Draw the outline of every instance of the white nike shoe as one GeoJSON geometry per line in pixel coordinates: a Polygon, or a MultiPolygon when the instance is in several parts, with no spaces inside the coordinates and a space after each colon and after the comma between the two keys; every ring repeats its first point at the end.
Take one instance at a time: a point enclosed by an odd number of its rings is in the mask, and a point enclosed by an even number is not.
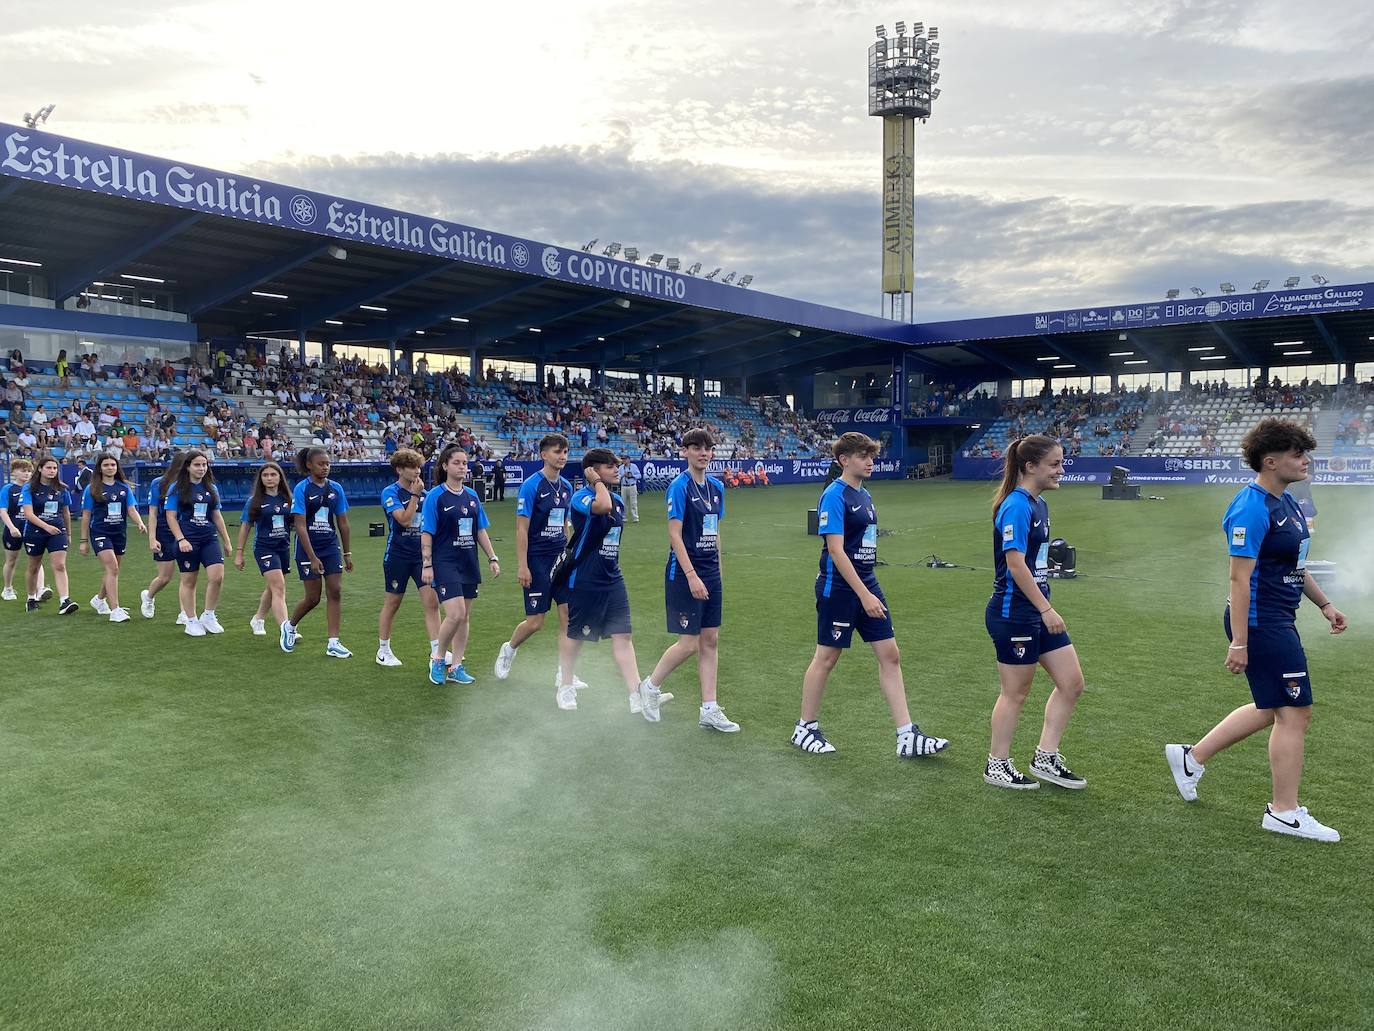
{"type": "Polygon", "coordinates": [[[179,612],[176,622],[176,625],[182,626],[186,626],[188,622],[187,617],[184,612],[179,612]]]}
{"type": "Polygon", "coordinates": [[[90,601],[91,608],[98,614],[107,616],[111,613],[107,602],[98,596],[94,596],[90,601]]]}
{"type": "Polygon", "coordinates": [[[202,637],[206,636],[206,630],[197,619],[185,619],[183,613],[184,625],[184,631],[187,636],[198,637],[202,637]]]}
{"type": "Polygon", "coordinates": [[[1340,834],[1334,829],[1323,825],[1309,814],[1306,807],[1301,806],[1290,812],[1274,812],[1267,803],[1261,824],[1262,828],[1271,832],[1326,842],[1340,842],[1340,834]]]}
{"type": "Polygon", "coordinates": [[[699,726],[725,733],[734,733],[740,731],[740,726],[728,719],[721,707],[717,706],[711,710],[702,707],[699,712],[699,726]]]}
{"type": "Polygon", "coordinates": [[[390,648],[379,649],[376,655],[376,664],[388,667],[398,667],[403,665],[401,661],[394,654],[390,648]]]}
{"type": "Polygon", "coordinates": [[[1165,755],[1178,790],[1183,799],[1190,802],[1196,800],[1198,783],[1205,771],[1204,766],[1191,757],[1192,746],[1177,744],[1166,744],[1165,755]]]}
{"type": "MultiPolygon", "coordinates": [[[[630,712],[634,715],[642,715],[642,698],[637,690],[635,694],[629,695],[630,712]]],[[[660,707],[672,701],[675,697],[671,692],[661,691],[659,697],[659,703],[660,707]]]]}
{"type": "Polygon", "coordinates": [[[154,618],[155,614],[155,598],[149,595],[147,589],[140,591],[140,606],[142,617],[149,619],[154,618]]]}
{"type": "Polygon", "coordinates": [[[0,591],[0,600],[11,601],[17,600],[17,594],[13,587],[8,587],[0,591]]]}
{"type": "Polygon", "coordinates": [[[250,621],[250,627],[254,636],[266,636],[265,619],[252,618],[250,621]]]}
{"type": "Polygon", "coordinates": [[[570,685],[558,687],[556,691],[556,703],[559,709],[566,710],[573,710],[577,709],[576,689],[570,685]]]}
{"type": "Polygon", "coordinates": [[[109,621],[113,623],[120,623],[127,622],[131,619],[126,609],[118,607],[109,611],[109,621]]]}
{"type": "Polygon", "coordinates": [[[498,680],[504,680],[508,677],[517,654],[517,649],[511,646],[510,642],[505,642],[501,646],[495,662],[494,673],[498,680]]]}
{"type": "Polygon", "coordinates": [[[224,629],[217,619],[215,613],[208,611],[201,614],[199,618],[200,624],[207,633],[212,634],[222,634],[224,629]]]}

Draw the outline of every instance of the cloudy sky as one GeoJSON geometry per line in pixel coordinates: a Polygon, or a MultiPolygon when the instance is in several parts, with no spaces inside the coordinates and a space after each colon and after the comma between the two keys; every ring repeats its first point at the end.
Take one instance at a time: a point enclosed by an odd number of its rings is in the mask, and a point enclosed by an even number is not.
{"type": "Polygon", "coordinates": [[[1338,282],[1374,280],[1374,21],[1368,3],[1338,0],[1315,6],[1260,0],[1056,0],[1044,10],[1020,0],[971,0],[905,5],[826,0],[717,5],[681,0],[536,0],[378,5],[351,0],[59,2],[8,6],[0,27],[0,121],[53,100],[52,131],[319,189],[569,246],[597,237],[755,274],[758,289],[876,313],[878,309],[880,121],[866,116],[866,53],[876,22],[920,21],[941,26],[943,92],[930,123],[917,131],[917,307],[920,320],[1157,298],[1168,288],[1321,273],[1338,282]]]}

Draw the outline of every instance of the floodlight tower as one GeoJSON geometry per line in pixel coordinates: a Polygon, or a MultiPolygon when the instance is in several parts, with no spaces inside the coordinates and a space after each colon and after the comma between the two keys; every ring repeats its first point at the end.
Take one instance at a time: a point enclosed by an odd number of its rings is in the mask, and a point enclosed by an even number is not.
{"type": "Polygon", "coordinates": [[[895,23],[896,38],[888,38],[885,25],[876,26],[877,41],[869,48],[869,115],[883,117],[882,305],[885,316],[900,321],[914,320],[914,127],[917,120],[923,123],[930,117],[933,101],[939,97],[939,29],[933,26],[927,32],[922,22],[915,23],[909,35],[904,21],[895,23]]]}

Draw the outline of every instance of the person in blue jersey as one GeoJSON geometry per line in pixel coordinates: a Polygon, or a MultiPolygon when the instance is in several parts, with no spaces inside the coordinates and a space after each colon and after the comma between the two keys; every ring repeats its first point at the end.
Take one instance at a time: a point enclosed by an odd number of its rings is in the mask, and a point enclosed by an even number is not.
{"type": "Polygon", "coordinates": [[[668,633],[677,635],[677,640],[667,648],[641,687],[651,693],[660,692],[667,676],[695,654],[702,698],[699,726],[725,733],[739,732],[740,726],[727,718],[717,699],[718,652],[723,610],[723,578],[720,559],[720,528],[725,515],[725,485],[706,473],[714,456],[714,439],[708,431],[698,428],[687,431],[681,439],[681,452],[689,467],[669,484],[667,497],[669,551],[665,569],[665,606],[668,633]]]}
{"type": "Polygon", "coordinates": [[[48,554],[52,566],[53,578],[59,598],[59,614],[69,615],[77,611],[78,605],[68,597],[68,579],[66,557],[71,535],[71,503],[69,493],[60,478],[60,465],[53,456],[42,456],[36,460],[32,477],[21,489],[20,505],[24,522],[23,531],[24,550],[28,557],[27,580],[27,611],[32,612],[39,608],[41,588],[40,583],[43,555],[48,554]]]}
{"type": "MultiPolygon", "coordinates": [[[[24,522],[21,499],[23,486],[28,483],[33,473],[33,464],[29,460],[20,458],[12,461],[10,465],[10,480],[0,487],[0,520],[3,524],[3,546],[4,550],[3,587],[0,598],[7,601],[18,600],[12,583],[19,557],[23,549],[23,534],[24,522]]],[[[42,568],[40,564],[38,583],[38,599],[42,601],[52,596],[52,591],[44,586],[42,568]]]]}
{"type": "Polygon", "coordinates": [[[1262,830],[1332,843],[1341,839],[1337,831],[1318,822],[1300,802],[1299,793],[1313,699],[1308,660],[1296,628],[1296,612],[1304,596],[1318,607],[1332,634],[1343,634],[1349,623],[1306,569],[1310,537],[1306,519],[1288,487],[1308,478],[1315,440],[1305,428],[1285,420],[1266,417],[1242,439],[1242,453],[1257,477],[1237,492],[1222,520],[1229,553],[1229,594],[1222,622],[1229,641],[1224,666],[1233,674],[1246,674],[1253,702],[1235,709],[1194,745],[1166,744],[1165,754],[1179,792],[1186,801],[1196,800],[1199,780],[1216,754],[1268,727],[1268,751],[1273,794],[1261,818],[1262,830]]]}
{"type": "Polygon", "coordinates": [[[384,600],[379,617],[379,645],[375,661],[381,666],[398,667],[403,664],[393,651],[391,640],[394,621],[410,584],[416,586],[422,606],[431,651],[438,645],[441,618],[437,594],[423,579],[420,508],[424,500],[425,490],[422,474],[425,458],[417,451],[403,447],[392,454],[390,464],[398,479],[381,491],[381,507],[387,519],[387,541],[383,558],[383,578],[384,600]]]}
{"type": "Polygon", "coordinates": [[[267,461],[257,470],[251,494],[241,512],[237,552],[234,559],[235,568],[241,571],[245,568],[250,530],[255,532],[252,553],[263,579],[264,588],[254,615],[250,620],[250,629],[255,636],[266,636],[266,615],[270,611],[279,630],[288,619],[285,591],[285,576],[290,570],[291,508],[293,500],[285,472],[277,462],[267,461]]]}
{"type": "MultiPolygon", "coordinates": [[[[502,644],[495,662],[495,676],[502,681],[508,678],[519,647],[543,627],[547,613],[556,605],[561,635],[566,632],[568,617],[566,581],[554,585],[554,572],[563,559],[571,526],[572,484],[561,474],[568,461],[569,441],[561,433],[550,433],[540,440],[539,451],[543,466],[539,473],[524,479],[517,497],[516,530],[517,579],[522,589],[525,617],[515,628],[509,640],[502,644]]],[[[574,689],[586,688],[585,682],[574,680],[574,689]]],[[[555,670],[555,688],[559,687],[555,670]]]]}
{"type": "Polygon", "coordinates": [[[1304,515],[1309,533],[1315,535],[1317,527],[1316,520],[1318,513],[1313,496],[1312,481],[1308,479],[1291,484],[1288,489],[1304,515]]]}
{"type": "Polygon", "coordinates": [[[222,514],[220,496],[211,471],[208,455],[201,451],[193,449],[187,451],[175,482],[167,492],[164,504],[164,514],[175,542],[174,554],[179,574],[179,598],[185,634],[194,637],[224,633],[224,628],[217,618],[216,607],[223,586],[225,550],[232,557],[235,550],[222,514]],[[198,616],[196,599],[199,576],[203,568],[206,576],[204,609],[198,616]]]}
{"type": "Polygon", "coordinates": [[[1070,789],[1086,788],[1086,780],[1068,767],[1060,751],[1061,739],[1084,688],[1084,677],[1062,617],[1051,607],[1047,575],[1051,520],[1043,493],[1058,489],[1063,472],[1064,451],[1057,441],[1044,435],[1031,435],[1011,443],[1005,451],[1003,477],[993,503],[994,589],[985,611],[985,624],[995,648],[1000,688],[991,716],[991,743],[983,780],[990,785],[1012,789],[1037,789],[1042,781],[1070,789]],[[1034,779],[1024,775],[1012,760],[1010,750],[1021,712],[1032,686],[1037,664],[1044,668],[1054,685],[1046,705],[1040,738],[1029,769],[1034,779]]]}
{"type": "Polygon", "coordinates": [[[283,651],[293,652],[298,634],[296,630],[303,618],[319,604],[322,590],[326,598],[327,639],[325,654],[330,658],[351,659],[352,653],[340,642],[342,574],[353,570],[347,497],[341,485],[329,477],[331,458],[323,448],[311,447],[299,450],[296,461],[297,469],[304,478],[295,485],[291,510],[296,534],[295,558],[299,576],[304,585],[304,595],[280,630],[279,643],[283,651]]]}
{"type": "Polygon", "coordinates": [[[823,491],[818,508],[819,532],[822,537],[819,574],[815,583],[817,622],[817,648],[805,674],[800,715],[790,742],[802,751],[818,755],[836,752],[819,727],[820,708],[828,679],[856,630],[862,640],[872,645],[878,664],[878,682],[896,724],[896,753],[901,759],[933,755],[949,747],[946,739],[925,735],[910,717],[894,628],[883,592],[874,573],[877,556],[878,523],[874,501],[863,484],[870,478],[880,445],[861,432],[843,433],[831,447],[842,474],[823,491]]]}
{"type": "Polygon", "coordinates": [[[632,640],[630,604],[618,559],[625,516],[623,501],[609,489],[618,484],[622,466],[613,451],[592,447],[582,458],[585,486],[574,493],[571,503],[573,531],[571,553],[553,577],[556,585],[566,577],[568,593],[568,625],[559,642],[559,670],[555,699],[559,709],[576,710],[575,666],[583,643],[610,638],[613,657],[627,688],[630,712],[655,723],[661,719],[662,696],[641,682],[632,640]]]}
{"type": "MultiPolygon", "coordinates": [[[[186,452],[179,452],[172,456],[167,469],[150,484],[147,505],[147,519],[149,547],[155,564],[155,575],[140,595],[140,608],[143,618],[155,618],[156,595],[171,582],[176,573],[177,542],[165,517],[164,510],[168,493],[173,489],[186,458],[186,452]]],[[[177,625],[184,625],[186,621],[185,613],[178,613],[177,625]]]]}
{"type": "Polygon", "coordinates": [[[487,532],[488,518],[476,491],[464,485],[468,474],[468,457],[462,446],[453,443],[444,448],[434,465],[435,486],[426,494],[421,511],[422,583],[434,589],[445,616],[431,650],[429,681],[440,686],[448,680],[467,685],[476,680],[465,670],[462,660],[470,632],[470,603],[477,598],[482,577],[478,555],[479,546],[494,577],[500,575],[500,565],[487,532]],[[449,651],[459,660],[450,669],[444,656],[449,651]]]}
{"type": "Polygon", "coordinates": [[[129,621],[129,613],[119,604],[118,589],[119,574],[127,541],[127,521],[131,515],[141,533],[147,534],[147,527],[138,511],[133,491],[126,480],[117,458],[106,453],[97,460],[92,481],[82,492],[79,551],[83,556],[93,551],[104,567],[102,586],[90,603],[96,613],[108,616],[110,622],[120,623],[129,621]]]}

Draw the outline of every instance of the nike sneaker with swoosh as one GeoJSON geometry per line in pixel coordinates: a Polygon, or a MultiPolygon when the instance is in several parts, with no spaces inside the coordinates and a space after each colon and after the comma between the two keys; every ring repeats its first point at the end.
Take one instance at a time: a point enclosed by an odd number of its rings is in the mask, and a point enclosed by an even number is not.
{"type": "Polygon", "coordinates": [[[1178,790],[1183,799],[1190,802],[1197,800],[1197,786],[1206,768],[1191,757],[1192,746],[1177,744],[1166,744],[1165,755],[1178,790]]]}
{"type": "Polygon", "coordinates": [[[1289,812],[1274,812],[1270,804],[1266,804],[1265,812],[1261,824],[1262,828],[1275,833],[1327,842],[1340,842],[1340,835],[1335,829],[1325,826],[1310,815],[1306,807],[1302,806],[1289,812]]]}

